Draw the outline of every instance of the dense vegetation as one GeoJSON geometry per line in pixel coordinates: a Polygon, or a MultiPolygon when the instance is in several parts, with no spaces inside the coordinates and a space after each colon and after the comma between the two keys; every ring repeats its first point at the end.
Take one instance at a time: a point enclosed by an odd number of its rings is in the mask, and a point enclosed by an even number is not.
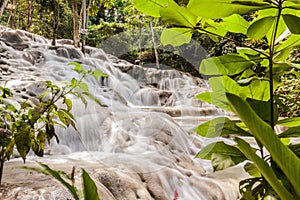
{"type": "Polygon", "coordinates": [[[163,31],[161,37],[162,43],[176,46],[191,42],[192,36],[195,32],[207,34],[212,40],[217,41],[228,39],[236,44],[236,50],[225,55],[215,56],[202,61],[200,67],[200,73],[210,76],[209,81],[212,91],[196,95],[197,99],[211,103],[223,109],[233,112],[238,116],[240,120],[233,120],[226,117],[219,117],[198,126],[194,131],[203,136],[210,137],[228,136],[233,138],[236,143],[232,145],[222,142],[213,142],[201,150],[196,157],[211,160],[215,171],[222,170],[246,161],[244,168],[253,177],[240,182],[240,192],[243,199],[262,199],[266,198],[285,199],[300,199],[300,177],[298,172],[300,168],[299,149],[300,144],[291,142],[288,138],[299,137],[299,118],[278,119],[279,109],[284,110],[289,106],[288,102],[298,103],[294,95],[283,94],[287,89],[279,89],[274,93],[280,84],[288,82],[284,79],[291,73],[297,78],[299,74],[291,72],[297,71],[299,67],[297,63],[293,63],[289,56],[291,49],[299,45],[300,38],[299,17],[300,1],[294,0],[272,0],[268,1],[256,0],[248,1],[240,0],[236,1],[226,0],[190,0],[187,6],[180,6],[172,0],[162,0],[158,1],[146,0],[135,0],[136,7],[145,13],[154,17],[159,17],[174,26],[163,31]],[[281,125],[291,128],[278,135],[274,132],[275,125],[281,125]],[[240,41],[229,36],[233,34],[243,34],[246,40],[240,41]],[[254,13],[254,18],[250,23],[241,15],[254,13]],[[252,145],[248,140],[249,136],[255,139],[257,145],[252,145]]]}
{"type": "MultiPolygon", "coordinates": [[[[129,44],[127,54],[119,56],[133,62],[137,61],[163,64],[198,75],[193,69],[193,65],[175,54],[165,50],[163,46],[183,46],[191,41],[196,41],[206,48],[209,57],[200,63],[200,74],[208,77],[212,92],[203,93],[196,96],[198,100],[205,101],[223,109],[234,112],[240,120],[233,120],[226,117],[219,117],[198,126],[194,131],[204,137],[231,137],[235,142],[234,146],[221,142],[212,143],[201,150],[196,157],[211,160],[215,172],[245,162],[245,170],[253,177],[240,182],[240,192],[243,199],[261,199],[268,197],[279,199],[300,199],[300,159],[300,144],[291,142],[291,138],[300,136],[299,104],[299,66],[297,58],[297,48],[300,44],[300,0],[235,0],[184,0],[180,1],[166,0],[105,0],[73,1],[67,0],[29,1],[21,0],[3,1],[0,11],[1,23],[10,27],[24,29],[53,39],[54,46],[57,38],[73,39],[75,47],[79,45],[79,35],[81,39],[81,46],[88,45],[99,46],[105,40],[121,33],[136,30],[139,35],[153,35],[141,49],[138,44],[129,44]],[[278,135],[273,131],[276,125],[287,126],[289,129],[278,135]],[[256,145],[251,145],[248,141],[249,136],[256,141],[256,145]],[[88,29],[88,34],[79,34],[80,29],[88,29]],[[295,118],[280,119],[279,116],[295,118]],[[160,36],[160,43],[154,37],[160,36]],[[136,8],[142,12],[133,9],[133,2],[136,8]]],[[[77,87],[87,93],[87,88],[78,80],[74,80],[60,88],[50,82],[43,83],[47,90],[51,100],[41,97],[39,106],[25,102],[21,104],[7,100],[13,95],[7,87],[0,88],[2,111],[1,129],[9,130],[1,135],[1,172],[5,161],[9,159],[15,145],[24,160],[30,148],[38,155],[43,155],[43,143],[55,136],[53,118],[57,117],[63,126],[75,125],[70,111],[72,106],[66,95],[70,93],[81,97],[80,93],[74,91],[77,87]],[[35,129],[37,121],[45,123],[44,129],[35,129]],[[65,104],[63,108],[55,106],[59,100],[65,104]]],[[[78,65],[74,68],[85,77],[90,73],[95,76],[106,76],[100,72],[86,72],[78,65]]],[[[50,173],[56,173],[44,166],[50,173]]]]}

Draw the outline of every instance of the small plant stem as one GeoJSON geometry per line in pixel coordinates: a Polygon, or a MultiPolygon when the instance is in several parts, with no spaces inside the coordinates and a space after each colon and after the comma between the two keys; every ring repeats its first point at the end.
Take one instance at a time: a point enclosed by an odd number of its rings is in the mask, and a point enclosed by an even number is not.
{"type": "Polygon", "coordinates": [[[270,124],[273,130],[274,130],[275,123],[274,114],[274,97],[273,90],[274,92],[273,74],[273,68],[274,64],[273,60],[274,56],[275,43],[278,29],[280,18],[282,10],[282,0],[279,0],[278,3],[278,14],[276,19],[276,23],[272,34],[271,45],[270,44],[269,67],[270,85],[270,110],[270,124]]]}

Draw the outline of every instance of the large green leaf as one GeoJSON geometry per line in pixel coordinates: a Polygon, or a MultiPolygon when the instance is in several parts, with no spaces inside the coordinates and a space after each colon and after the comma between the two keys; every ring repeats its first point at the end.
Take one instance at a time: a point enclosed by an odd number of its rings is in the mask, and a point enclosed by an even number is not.
{"type": "Polygon", "coordinates": [[[231,110],[227,102],[225,94],[225,90],[222,91],[224,92],[206,92],[199,94],[195,96],[195,99],[203,101],[216,106],[219,108],[226,110],[231,111],[231,110]]]}
{"type": "Polygon", "coordinates": [[[215,142],[208,145],[203,148],[195,157],[198,158],[210,160],[213,153],[215,153],[225,155],[238,157],[243,156],[242,152],[237,148],[228,144],[227,144],[222,141],[223,142],[215,142]]]}
{"type": "Polygon", "coordinates": [[[299,26],[300,22],[300,18],[294,15],[288,14],[282,15],[283,18],[285,23],[289,29],[291,33],[296,34],[300,34],[300,28],[299,26]]]}
{"type": "Polygon", "coordinates": [[[142,12],[148,15],[155,17],[160,17],[160,9],[165,7],[171,4],[174,4],[174,1],[172,0],[134,0],[134,4],[137,9],[142,12]]]}
{"type": "Polygon", "coordinates": [[[169,4],[169,5],[165,7],[160,9],[160,15],[164,21],[165,21],[168,23],[180,26],[189,27],[195,27],[198,21],[197,20],[198,17],[192,13],[186,8],[185,7],[181,7],[177,4],[169,4]]]}
{"type": "Polygon", "coordinates": [[[225,55],[217,57],[209,58],[202,61],[200,67],[200,73],[206,75],[234,75],[239,73],[249,68],[253,65],[253,62],[241,56],[237,55],[229,54],[230,55],[225,55]]]}
{"type": "Polygon", "coordinates": [[[237,122],[231,120],[226,117],[218,117],[204,123],[200,125],[194,129],[193,130],[198,134],[205,137],[212,138],[222,136],[236,135],[245,136],[251,136],[251,134],[250,134],[236,125],[237,122]]]}
{"type": "Polygon", "coordinates": [[[83,185],[84,199],[87,200],[100,200],[100,198],[97,191],[97,187],[95,183],[91,178],[87,172],[82,168],[82,173],[83,185]]]}
{"type": "MultiPolygon", "coordinates": [[[[271,119],[270,112],[271,114],[271,111],[270,102],[269,102],[258,100],[247,98],[246,102],[247,101],[251,107],[256,113],[260,118],[269,123],[270,123],[271,119]]],[[[278,116],[278,111],[277,107],[274,106],[274,115],[275,123],[277,122],[278,116]]]]}
{"type": "Polygon", "coordinates": [[[238,164],[246,159],[245,157],[239,149],[233,146],[227,144],[223,142],[216,142],[208,145],[203,148],[196,156],[196,158],[198,158],[212,160],[212,164],[214,168],[215,171],[224,169],[238,164]]]}
{"type": "Polygon", "coordinates": [[[174,46],[179,46],[185,43],[189,43],[191,41],[192,33],[192,29],[188,28],[168,28],[170,29],[165,29],[163,30],[161,35],[160,40],[163,45],[167,45],[170,44],[174,46]]]}
{"type": "Polygon", "coordinates": [[[264,18],[258,19],[258,20],[252,23],[249,27],[247,31],[247,35],[249,38],[256,39],[260,39],[267,35],[268,31],[269,32],[276,20],[276,17],[266,17],[264,18]]]}
{"type": "Polygon", "coordinates": [[[225,28],[226,30],[235,33],[239,33],[246,34],[250,24],[241,16],[237,14],[234,14],[224,19],[221,23],[225,28]]]}
{"type": "Polygon", "coordinates": [[[235,138],[236,143],[237,141],[238,146],[243,153],[249,160],[253,161],[255,166],[257,167],[264,177],[272,187],[283,200],[296,200],[296,198],[292,196],[292,194],[288,192],[288,191],[278,179],[276,175],[269,165],[268,164],[268,163],[261,158],[255,153],[248,143],[243,140],[239,138],[235,138]]]}
{"type": "MultiPolygon", "coordinates": [[[[230,105],[234,111],[238,116],[247,126],[256,139],[269,151],[273,159],[283,172],[290,181],[293,186],[295,190],[298,190],[298,196],[300,197],[300,192],[298,189],[300,188],[300,174],[298,173],[300,169],[300,159],[287,147],[282,143],[278,137],[274,132],[270,126],[259,117],[246,101],[237,96],[233,94],[228,93],[227,96],[230,105]]],[[[244,150],[243,153],[246,154],[246,150],[244,150]]]]}
{"type": "Polygon", "coordinates": [[[251,1],[247,0],[190,0],[188,5],[188,9],[192,11],[195,15],[207,18],[213,18],[213,19],[226,17],[231,15],[234,14],[244,14],[254,10],[258,10],[273,7],[269,5],[271,4],[266,3],[262,0],[251,1]]]}

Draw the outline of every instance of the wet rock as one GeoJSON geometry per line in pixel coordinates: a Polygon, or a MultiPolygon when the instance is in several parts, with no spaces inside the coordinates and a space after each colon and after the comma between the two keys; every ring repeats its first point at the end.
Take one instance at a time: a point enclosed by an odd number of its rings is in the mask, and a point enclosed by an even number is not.
{"type": "Polygon", "coordinates": [[[7,31],[9,32],[4,32],[1,37],[0,40],[17,50],[19,50],[21,51],[27,48],[29,48],[29,43],[24,41],[17,32],[13,31],[7,31]]]}
{"type": "Polygon", "coordinates": [[[58,56],[59,56],[72,59],[82,59],[84,56],[82,52],[81,53],[80,49],[77,49],[73,47],[68,46],[64,46],[62,47],[58,47],[56,51],[58,56]]]}
{"type": "Polygon", "coordinates": [[[140,179],[138,175],[134,173],[130,174],[118,174],[117,172],[102,170],[97,170],[97,174],[98,181],[102,183],[113,195],[117,200],[138,200],[136,199],[150,200],[152,199],[150,194],[144,186],[140,179]]]}

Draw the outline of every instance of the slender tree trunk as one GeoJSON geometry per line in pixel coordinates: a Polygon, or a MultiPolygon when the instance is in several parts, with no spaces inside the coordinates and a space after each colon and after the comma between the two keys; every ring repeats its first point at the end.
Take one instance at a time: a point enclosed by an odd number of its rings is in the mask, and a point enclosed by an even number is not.
{"type": "Polygon", "coordinates": [[[57,33],[59,21],[59,0],[52,0],[52,4],[53,20],[53,30],[52,41],[52,45],[55,46],[56,44],[57,33]]]}
{"type": "Polygon", "coordinates": [[[156,63],[156,67],[159,68],[159,61],[157,49],[156,43],[154,30],[153,28],[153,24],[152,17],[150,17],[150,26],[152,39],[154,51],[156,63]]]}
{"type": "Polygon", "coordinates": [[[82,13],[81,11],[82,20],[81,25],[82,23],[81,31],[82,39],[81,43],[82,41],[82,52],[85,53],[85,44],[86,28],[86,19],[87,15],[86,8],[86,0],[82,0],[82,10],[81,8],[82,13]]]}
{"type": "Polygon", "coordinates": [[[9,0],[4,0],[2,5],[0,9],[0,18],[1,18],[7,5],[8,1],[9,0]]]}
{"type": "Polygon", "coordinates": [[[72,0],[73,16],[73,38],[74,46],[76,49],[79,45],[79,30],[78,13],[78,7],[77,0],[72,0]]]}
{"type": "Polygon", "coordinates": [[[12,7],[11,5],[12,9],[10,11],[9,17],[7,21],[7,26],[8,26],[13,29],[15,28],[15,17],[16,11],[18,7],[16,5],[16,1],[14,0],[12,0],[12,7]]]}
{"type": "Polygon", "coordinates": [[[28,4],[26,5],[28,5],[27,10],[27,25],[26,30],[29,31],[30,31],[30,29],[32,22],[32,14],[31,16],[32,12],[32,9],[31,2],[32,1],[28,0],[28,4]]]}

